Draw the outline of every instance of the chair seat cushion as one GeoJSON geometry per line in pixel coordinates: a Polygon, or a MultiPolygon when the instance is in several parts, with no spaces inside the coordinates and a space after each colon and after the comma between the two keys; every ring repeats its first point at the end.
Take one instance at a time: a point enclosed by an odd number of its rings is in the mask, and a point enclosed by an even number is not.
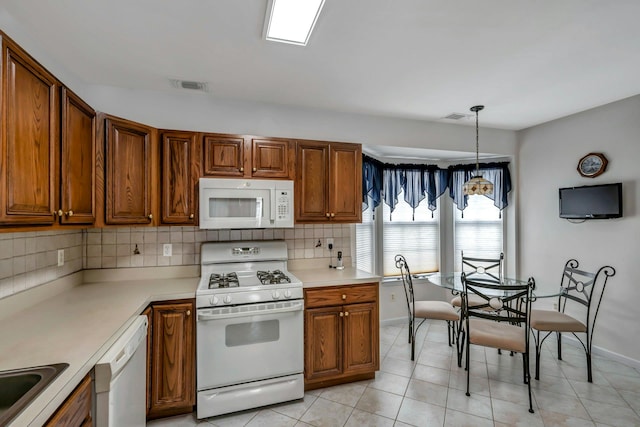
{"type": "MultiPolygon", "coordinates": [[[[468,295],[469,303],[469,307],[473,307],[485,304],[487,303],[487,301],[481,297],[473,294],[468,295]]],[[[461,307],[462,301],[461,296],[455,296],[451,301],[451,305],[455,307],[461,307]]]]}
{"type": "Polygon", "coordinates": [[[585,324],[566,314],[553,310],[531,310],[530,324],[532,328],[541,331],[577,332],[586,332],[587,329],[585,324]]]}
{"type": "Polygon", "coordinates": [[[432,319],[454,321],[459,320],[459,316],[453,306],[447,302],[441,301],[415,301],[415,317],[432,319]]]}
{"type": "Polygon", "coordinates": [[[522,353],[526,352],[526,328],[507,323],[481,319],[469,319],[469,343],[484,346],[522,353]]]}

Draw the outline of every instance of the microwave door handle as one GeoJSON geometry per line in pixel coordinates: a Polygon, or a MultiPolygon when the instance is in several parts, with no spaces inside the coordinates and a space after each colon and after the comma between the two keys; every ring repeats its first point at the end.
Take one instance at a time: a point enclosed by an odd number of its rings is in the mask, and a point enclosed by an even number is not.
{"type": "Polygon", "coordinates": [[[272,223],[275,222],[276,218],[276,189],[271,188],[270,191],[271,196],[270,199],[271,204],[270,209],[270,219],[272,223]]]}

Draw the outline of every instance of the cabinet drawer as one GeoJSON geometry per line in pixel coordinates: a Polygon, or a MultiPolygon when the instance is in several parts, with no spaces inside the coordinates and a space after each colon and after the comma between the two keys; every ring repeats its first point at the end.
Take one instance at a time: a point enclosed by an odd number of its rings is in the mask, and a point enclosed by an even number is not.
{"type": "Polygon", "coordinates": [[[370,284],[340,286],[306,289],[304,290],[305,302],[305,306],[308,308],[357,303],[362,302],[372,302],[377,300],[378,290],[377,283],[368,283],[370,284]]]}

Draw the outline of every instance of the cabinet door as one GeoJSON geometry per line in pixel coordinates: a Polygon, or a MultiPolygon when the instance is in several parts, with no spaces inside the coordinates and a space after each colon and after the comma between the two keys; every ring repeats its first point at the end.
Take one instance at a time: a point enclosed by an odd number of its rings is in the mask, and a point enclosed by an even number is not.
{"type": "Polygon", "coordinates": [[[250,161],[244,138],[240,136],[206,134],[203,138],[203,148],[204,152],[203,167],[203,174],[206,176],[231,177],[242,178],[240,177],[250,176],[250,161]]]}
{"type": "Polygon", "coordinates": [[[379,365],[378,360],[379,346],[378,315],[376,303],[344,305],[344,374],[354,374],[360,372],[371,372],[377,370],[379,365]]]}
{"type": "Polygon", "coordinates": [[[305,380],[320,379],[326,377],[333,377],[341,374],[343,369],[342,353],[343,339],[342,307],[338,306],[305,310],[305,380]]]}
{"type": "Polygon", "coordinates": [[[196,189],[199,172],[198,150],[196,144],[196,133],[182,133],[172,132],[163,134],[162,141],[162,174],[161,223],[195,225],[197,213],[196,198],[196,189]]]}
{"type": "Polygon", "coordinates": [[[72,92],[63,87],[62,92],[62,131],[61,154],[61,209],[63,213],[60,218],[62,224],[92,224],[95,220],[95,165],[96,161],[95,140],[95,123],[96,115],[95,111],[72,92]]]}
{"type": "Polygon", "coordinates": [[[153,326],[151,366],[151,388],[150,417],[172,413],[191,412],[195,401],[195,358],[194,335],[195,326],[194,321],[194,302],[153,304],[153,326]]]}
{"type": "Polygon", "coordinates": [[[295,195],[296,215],[295,220],[302,222],[326,222],[329,218],[327,185],[329,177],[328,165],[329,147],[328,143],[306,142],[298,142],[297,146],[296,161],[296,176],[295,195]]]}
{"type": "Polygon", "coordinates": [[[52,224],[55,220],[54,213],[58,208],[57,192],[58,184],[57,160],[59,119],[58,86],[57,80],[10,40],[2,38],[2,120],[0,160],[0,222],[19,224],[52,224]]]}
{"type": "Polygon", "coordinates": [[[151,203],[151,173],[152,163],[151,128],[125,120],[113,118],[107,118],[106,123],[106,224],[148,224],[152,222],[151,203]]]}
{"type": "Polygon", "coordinates": [[[252,177],[261,178],[290,178],[292,173],[294,152],[292,142],[287,140],[265,139],[260,139],[254,138],[251,143],[252,151],[252,177]]]}
{"type": "Polygon", "coordinates": [[[91,413],[92,409],[92,380],[90,375],[87,375],[71,394],[46,423],[44,427],[65,427],[92,426],[92,417],[91,413]]]}
{"type": "Polygon", "coordinates": [[[330,158],[329,201],[329,210],[332,220],[344,222],[362,222],[362,160],[361,145],[357,144],[340,144],[332,143],[330,149],[330,158]]]}

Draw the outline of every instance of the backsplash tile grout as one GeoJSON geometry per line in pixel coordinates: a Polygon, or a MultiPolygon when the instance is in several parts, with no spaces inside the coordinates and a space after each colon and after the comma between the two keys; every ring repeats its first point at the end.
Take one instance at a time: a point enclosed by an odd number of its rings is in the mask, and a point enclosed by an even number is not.
{"type": "Polygon", "coordinates": [[[0,299],[84,269],[168,266],[181,265],[200,265],[200,247],[203,242],[262,240],[286,240],[289,259],[316,259],[329,265],[330,252],[326,246],[326,238],[334,238],[333,260],[337,255],[337,251],[342,251],[349,258],[351,247],[351,226],[347,224],[336,224],[312,225],[298,225],[291,229],[235,230],[202,230],[197,227],[172,226],[168,227],[138,227],[96,228],[83,230],[40,231],[28,232],[0,233],[0,299]],[[65,250],[65,264],[57,267],[57,253],[60,248],[65,250]],[[163,256],[163,246],[166,242],[172,244],[172,256],[163,256]]]}

